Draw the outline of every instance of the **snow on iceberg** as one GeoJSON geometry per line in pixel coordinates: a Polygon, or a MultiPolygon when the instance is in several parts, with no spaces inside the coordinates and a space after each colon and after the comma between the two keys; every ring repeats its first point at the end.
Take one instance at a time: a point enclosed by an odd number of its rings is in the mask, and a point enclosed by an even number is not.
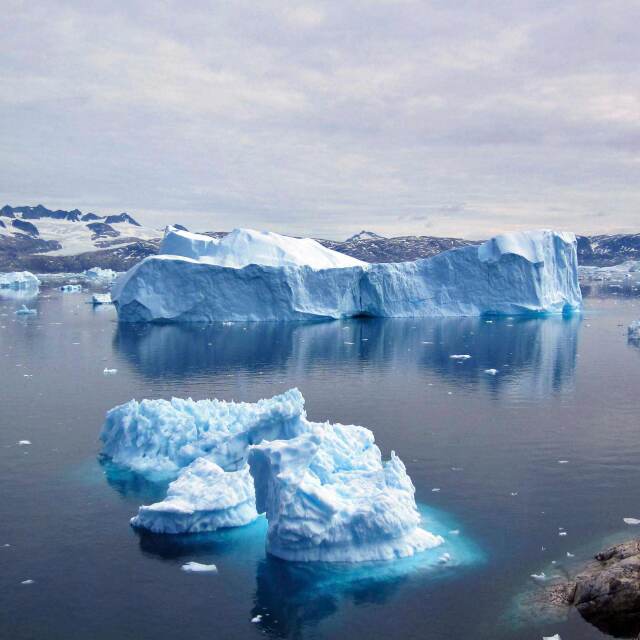
{"type": "Polygon", "coordinates": [[[10,289],[14,290],[23,289],[29,289],[38,288],[40,285],[40,280],[33,274],[27,271],[19,272],[0,273],[0,289],[10,289]]]}
{"type": "Polygon", "coordinates": [[[267,552],[287,560],[356,562],[404,557],[440,545],[444,539],[422,529],[412,483],[401,460],[392,452],[390,461],[384,463],[371,431],[363,427],[314,423],[307,420],[302,395],[296,388],[285,393],[256,403],[239,403],[210,400],[154,400],[132,401],[109,411],[102,433],[103,453],[117,463],[150,476],[156,475],[174,477],[164,500],[141,508],[130,524],[159,533],[194,533],[247,524],[265,511],[268,521],[267,552]]]}
{"type": "Polygon", "coordinates": [[[628,328],[628,337],[629,341],[636,342],[640,343],[640,320],[636,320],[631,323],[628,328]]]}
{"type": "Polygon", "coordinates": [[[582,295],[578,284],[576,241],[573,234],[545,230],[505,234],[494,238],[479,246],[468,246],[448,251],[427,259],[395,264],[367,264],[331,250],[310,239],[299,239],[249,230],[237,229],[221,240],[168,228],[158,255],[149,257],[137,264],[115,283],[112,294],[121,322],[193,322],[327,319],[358,316],[407,317],[478,315],[485,314],[559,313],[579,309],[582,295]]]}

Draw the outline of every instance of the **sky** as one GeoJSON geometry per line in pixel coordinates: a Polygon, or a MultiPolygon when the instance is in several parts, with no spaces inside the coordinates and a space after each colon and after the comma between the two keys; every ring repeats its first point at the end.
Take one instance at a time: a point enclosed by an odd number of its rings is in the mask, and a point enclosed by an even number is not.
{"type": "Polygon", "coordinates": [[[179,222],[194,230],[226,230],[241,226],[340,240],[364,228],[389,236],[412,234],[479,238],[514,229],[550,227],[583,233],[640,232],[640,3],[628,1],[375,0],[296,3],[279,0],[115,2],[19,2],[4,0],[0,28],[0,202],[110,213],[126,210],[151,227],[179,222]]]}

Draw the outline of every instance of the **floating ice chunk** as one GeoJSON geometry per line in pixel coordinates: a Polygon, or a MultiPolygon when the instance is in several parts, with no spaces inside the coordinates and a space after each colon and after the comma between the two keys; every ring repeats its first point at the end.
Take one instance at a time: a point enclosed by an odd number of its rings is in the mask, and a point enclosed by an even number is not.
{"type": "Polygon", "coordinates": [[[23,446],[30,445],[32,444],[31,441],[27,440],[20,440],[18,443],[18,445],[23,446]]]}
{"type": "Polygon", "coordinates": [[[103,269],[99,267],[93,267],[83,272],[85,276],[88,280],[96,282],[103,282],[105,283],[113,281],[117,277],[117,273],[110,269],[103,269]]]}
{"type": "Polygon", "coordinates": [[[23,304],[19,309],[15,311],[16,316],[17,315],[21,315],[36,316],[39,312],[35,309],[29,308],[25,305],[23,304]]]}
{"type": "Polygon", "coordinates": [[[171,534],[214,531],[220,528],[241,526],[249,523],[257,518],[254,485],[247,465],[235,472],[226,472],[218,465],[207,458],[203,457],[197,459],[179,473],[178,478],[169,485],[167,496],[163,501],[147,506],[141,506],[137,516],[131,519],[131,525],[153,531],[171,534]]]}
{"type": "Polygon", "coordinates": [[[103,373],[105,375],[112,375],[116,374],[118,370],[114,368],[104,368],[103,373]]]}
{"type": "Polygon", "coordinates": [[[530,577],[537,581],[542,582],[546,581],[547,579],[545,572],[541,572],[538,574],[531,574],[530,577]]]}
{"type": "Polygon", "coordinates": [[[627,517],[623,518],[623,520],[626,524],[631,525],[639,525],[640,523],[640,519],[635,518],[631,517],[627,517]]]}
{"type": "Polygon", "coordinates": [[[256,504],[258,512],[266,512],[268,523],[267,552],[286,560],[303,561],[355,562],[400,558],[442,544],[443,539],[420,528],[420,516],[416,507],[413,486],[400,459],[392,452],[390,461],[383,463],[372,433],[367,429],[355,426],[316,424],[311,431],[292,439],[268,442],[250,447],[249,462],[256,489],[256,504]]]}
{"type": "Polygon", "coordinates": [[[159,255],[148,256],[115,282],[112,293],[121,322],[165,321],[169,322],[302,320],[362,316],[392,317],[475,316],[485,314],[562,313],[580,308],[581,296],[577,276],[576,240],[572,234],[538,231],[500,236],[480,246],[469,246],[448,251],[427,259],[397,264],[367,264],[325,248],[312,240],[303,240],[249,230],[236,230],[221,240],[168,230],[159,255]]]}
{"type": "Polygon", "coordinates": [[[561,640],[561,636],[558,634],[554,634],[553,636],[545,637],[543,637],[543,640],[561,640]]]}
{"type": "Polygon", "coordinates": [[[181,569],[186,572],[201,573],[218,573],[218,567],[214,564],[204,564],[193,561],[191,561],[182,565],[181,569]]]}
{"type": "Polygon", "coordinates": [[[566,552],[566,556],[569,558],[571,558],[575,557],[575,554],[568,552],[566,552]]]}
{"type": "Polygon", "coordinates": [[[562,459],[564,460],[558,460],[558,464],[567,464],[570,462],[567,460],[562,459]]]}
{"type": "Polygon", "coordinates": [[[21,581],[22,586],[23,585],[28,585],[33,584],[36,582],[32,579],[28,579],[21,581]]]}
{"type": "Polygon", "coordinates": [[[451,555],[448,553],[444,553],[439,557],[438,561],[440,564],[444,564],[448,563],[451,559],[451,555]]]}
{"type": "Polygon", "coordinates": [[[258,623],[262,620],[262,616],[263,615],[259,614],[252,618],[251,617],[251,622],[254,623],[258,623]]]}
{"type": "Polygon", "coordinates": [[[562,537],[567,536],[567,532],[565,531],[559,531],[559,534],[558,535],[562,537]]]}
{"type": "Polygon", "coordinates": [[[78,284],[67,284],[60,286],[60,291],[65,292],[78,292],[82,290],[82,286],[78,284]]]}
{"type": "Polygon", "coordinates": [[[27,271],[17,272],[0,273],[0,289],[10,289],[14,290],[29,289],[36,289],[41,285],[40,280],[33,274],[27,271]]]}
{"type": "Polygon", "coordinates": [[[460,530],[456,529],[454,530],[449,531],[450,536],[451,535],[456,535],[456,536],[460,534],[460,530]]]}
{"type": "Polygon", "coordinates": [[[640,342],[640,320],[636,320],[631,323],[628,328],[628,339],[635,342],[640,342]]]}
{"type": "Polygon", "coordinates": [[[102,293],[93,293],[91,301],[93,305],[103,305],[112,304],[111,295],[108,293],[100,294],[102,293]]]}
{"type": "Polygon", "coordinates": [[[494,368],[489,368],[491,369],[486,369],[483,371],[487,374],[496,376],[495,375],[498,373],[498,370],[494,368]]]}
{"type": "Polygon", "coordinates": [[[462,360],[466,360],[471,358],[471,355],[467,354],[454,354],[449,356],[451,359],[462,360]]]}

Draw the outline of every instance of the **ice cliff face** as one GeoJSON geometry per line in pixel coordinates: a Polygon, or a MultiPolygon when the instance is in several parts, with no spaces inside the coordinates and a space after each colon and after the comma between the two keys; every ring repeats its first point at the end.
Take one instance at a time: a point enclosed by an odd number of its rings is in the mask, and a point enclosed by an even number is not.
{"type": "Polygon", "coordinates": [[[471,316],[484,314],[559,313],[577,309],[582,304],[577,275],[576,243],[574,234],[541,231],[507,234],[494,238],[479,246],[468,246],[448,251],[428,259],[404,263],[366,264],[325,248],[312,240],[303,240],[246,230],[236,230],[221,240],[175,230],[168,230],[159,255],[146,258],[117,281],[112,292],[121,322],[190,322],[330,319],[363,315],[384,317],[471,316]]]}
{"type": "Polygon", "coordinates": [[[40,281],[35,275],[27,271],[19,272],[0,273],[0,289],[22,290],[23,289],[35,289],[39,287],[40,281]]]}
{"type": "Polygon", "coordinates": [[[104,455],[121,465],[152,477],[167,476],[174,478],[163,501],[141,508],[130,524],[159,533],[192,533],[245,525],[264,512],[268,521],[267,552],[287,560],[352,562],[401,558],[441,544],[443,539],[422,529],[411,482],[401,461],[393,452],[390,461],[384,463],[371,431],[363,427],[314,423],[307,420],[302,395],[295,388],[279,396],[252,404],[216,401],[160,400],[133,401],[109,411],[101,436],[104,455]]]}

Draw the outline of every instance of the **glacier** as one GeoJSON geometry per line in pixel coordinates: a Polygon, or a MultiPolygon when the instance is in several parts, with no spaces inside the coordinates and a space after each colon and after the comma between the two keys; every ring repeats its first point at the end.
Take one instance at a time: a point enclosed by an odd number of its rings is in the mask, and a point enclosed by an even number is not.
{"type": "Polygon", "coordinates": [[[117,279],[111,292],[121,322],[174,322],[263,321],[329,319],[362,316],[391,317],[465,316],[497,314],[567,313],[581,308],[581,294],[578,282],[576,239],[572,233],[544,230],[510,233],[497,236],[478,246],[467,246],[447,251],[427,259],[401,263],[368,264],[328,249],[311,239],[299,239],[245,229],[237,229],[221,239],[167,228],[159,254],[148,257],[117,279]]]}
{"type": "Polygon", "coordinates": [[[302,394],[295,388],[272,398],[249,403],[183,399],[131,401],[108,411],[101,435],[103,455],[117,464],[152,478],[172,478],[164,500],[141,507],[130,523],[135,527],[165,534],[198,533],[248,524],[264,512],[268,522],[266,552],[289,561],[361,562],[406,557],[442,544],[444,539],[423,529],[415,500],[415,489],[401,460],[392,451],[390,460],[384,462],[371,430],[359,426],[312,422],[307,419],[302,394]]]}

